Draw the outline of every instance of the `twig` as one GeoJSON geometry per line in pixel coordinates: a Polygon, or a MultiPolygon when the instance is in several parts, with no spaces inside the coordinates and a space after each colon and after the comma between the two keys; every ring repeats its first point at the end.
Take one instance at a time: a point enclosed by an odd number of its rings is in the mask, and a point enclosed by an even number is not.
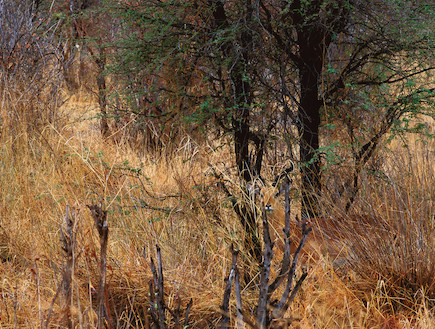
{"type": "Polygon", "coordinates": [[[155,294],[155,292],[153,284],[153,280],[150,280],[149,283],[149,299],[150,297],[149,304],[149,311],[152,319],[154,323],[158,324],[158,316],[156,310],[155,294]]]}
{"type": "Polygon", "coordinates": [[[168,213],[181,213],[184,211],[183,210],[178,208],[172,207],[156,207],[151,205],[147,203],[142,199],[139,199],[139,204],[135,204],[132,206],[124,206],[124,208],[140,208],[153,210],[168,213]]]}
{"type": "Polygon", "coordinates": [[[239,252],[238,250],[234,250],[233,246],[231,244],[232,262],[231,269],[229,275],[225,280],[226,281],[226,285],[224,290],[224,294],[223,301],[221,308],[223,314],[221,322],[221,329],[226,329],[228,328],[229,318],[229,304],[231,293],[232,285],[232,281],[233,281],[236,274],[237,261],[237,257],[239,252]]]}
{"type": "Polygon", "coordinates": [[[191,298],[186,308],[185,317],[184,321],[183,328],[187,328],[188,326],[188,319],[191,307],[192,307],[193,303],[193,299],[191,298]]]}
{"type": "Polygon", "coordinates": [[[272,294],[284,280],[289,270],[290,264],[290,242],[291,244],[290,237],[290,210],[289,187],[289,183],[287,179],[284,183],[285,193],[285,216],[284,239],[285,241],[283,258],[280,271],[278,275],[268,289],[269,299],[272,294]]]}
{"type": "Polygon", "coordinates": [[[110,328],[109,318],[109,314],[107,309],[105,305],[106,273],[107,265],[107,257],[108,235],[109,231],[107,217],[107,211],[100,206],[93,204],[95,205],[87,205],[91,212],[93,218],[95,222],[100,239],[100,275],[98,288],[97,293],[97,306],[98,322],[97,327],[100,329],[104,328],[107,324],[110,328]]]}
{"type": "Polygon", "coordinates": [[[243,324],[244,322],[242,304],[241,293],[239,277],[239,271],[237,267],[236,266],[235,273],[235,293],[236,297],[237,317],[237,328],[239,329],[243,329],[243,324]]]}
{"type": "Polygon", "coordinates": [[[262,206],[263,228],[263,233],[265,248],[262,267],[260,277],[260,287],[256,321],[260,329],[266,328],[268,321],[268,306],[269,302],[268,297],[269,296],[268,292],[269,284],[268,286],[270,270],[271,262],[273,256],[273,244],[271,241],[268,222],[264,204],[262,206]]]}
{"type": "Polygon", "coordinates": [[[63,296],[62,307],[62,312],[64,315],[63,319],[67,328],[73,328],[71,316],[72,291],[71,287],[74,262],[74,254],[76,234],[74,231],[75,221],[75,211],[73,210],[70,217],[69,206],[66,206],[66,213],[64,219],[65,234],[61,224],[60,227],[60,240],[62,244],[62,249],[65,253],[66,259],[66,263],[61,282],[51,303],[44,328],[48,328],[49,323],[55,302],[61,292],[63,296]]]}
{"type": "MultiPolygon", "coordinates": [[[[180,328],[180,303],[178,304],[176,309],[172,310],[167,307],[164,300],[164,284],[161,251],[160,247],[156,244],[157,256],[157,269],[152,256],[150,259],[150,265],[153,276],[153,280],[149,280],[149,311],[152,321],[157,325],[159,329],[167,329],[167,324],[166,311],[168,311],[172,316],[175,323],[175,328],[180,328]]],[[[193,299],[190,299],[185,311],[183,328],[187,327],[189,319],[189,314],[193,303],[193,299]]],[[[143,248],[143,257],[146,258],[145,247],[143,248]]]]}
{"type": "Polygon", "coordinates": [[[153,258],[150,259],[150,264],[153,276],[153,284],[150,285],[150,294],[154,296],[152,296],[153,303],[152,307],[155,312],[156,308],[156,314],[157,319],[156,323],[157,323],[160,329],[166,329],[166,321],[164,297],[163,288],[163,277],[161,276],[162,272],[160,248],[156,245],[158,257],[158,269],[156,269],[153,258]]]}
{"type": "Polygon", "coordinates": [[[49,310],[46,321],[45,322],[45,328],[47,329],[48,327],[49,322],[51,317],[54,305],[55,302],[59,295],[61,290],[62,290],[62,283],[60,284],[58,288],[54,297],[53,298],[52,302],[51,302],[49,310]]]}
{"type": "Polygon", "coordinates": [[[76,210],[72,209],[71,217],[69,211],[69,206],[66,206],[66,213],[64,219],[65,235],[61,225],[60,229],[61,239],[63,246],[62,248],[66,255],[66,265],[64,270],[62,286],[62,292],[64,299],[63,303],[62,312],[64,315],[64,322],[67,328],[73,328],[71,317],[72,290],[71,288],[74,260],[75,236],[74,230],[75,218],[75,211],[76,210]]]}
{"type": "MultiPolygon", "coordinates": [[[[281,299],[276,307],[277,310],[282,313],[285,312],[284,305],[288,305],[286,307],[290,304],[286,304],[292,287],[293,278],[295,274],[298,258],[303,247],[305,243],[309,233],[310,233],[312,229],[311,227],[307,227],[305,218],[302,223],[302,236],[298,247],[294,254],[292,264],[288,276],[286,288],[283,294],[281,299]]],[[[306,274],[304,278],[305,280],[306,274]]]]}

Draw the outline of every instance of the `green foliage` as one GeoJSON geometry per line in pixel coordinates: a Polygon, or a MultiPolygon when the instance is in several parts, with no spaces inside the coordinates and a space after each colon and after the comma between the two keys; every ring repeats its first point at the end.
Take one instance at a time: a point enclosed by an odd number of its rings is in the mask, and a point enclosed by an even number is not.
{"type": "Polygon", "coordinates": [[[343,147],[338,141],[334,143],[324,147],[319,147],[318,152],[322,157],[324,160],[324,165],[322,169],[322,170],[326,170],[330,169],[330,168],[340,164],[344,161],[342,157],[338,154],[337,150],[341,149],[343,147]]]}
{"type": "Polygon", "coordinates": [[[184,116],[184,119],[185,123],[190,124],[194,124],[198,126],[203,130],[206,129],[206,124],[211,121],[210,120],[213,116],[215,114],[219,112],[219,110],[213,107],[213,105],[211,101],[207,100],[205,101],[199,105],[198,110],[184,116]]]}
{"type": "MultiPolygon", "coordinates": [[[[426,133],[422,115],[433,115],[434,90],[430,83],[434,69],[433,7],[426,1],[417,2],[388,0],[380,1],[325,0],[321,1],[263,2],[253,7],[236,1],[218,2],[174,1],[158,2],[148,1],[129,3],[112,2],[107,8],[112,17],[120,23],[109,70],[128,105],[127,111],[139,115],[142,123],[152,121],[162,132],[167,126],[172,137],[176,127],[183,125],[190,131],[209,132],[211,127],[232,135],[234,146],[244,130],[246,147],[235,148],[235,153],[245,149],[243,156],[236,153],[236,158],[247,162],[248,154],[264,154],[262,147],[271,146],[285,148],[285,141],[298,141],[302,131],[319,129],[326,121],[330,124],[322,129],[321,143],[300,146],[309,156],[306,164],[311,170],[328,170],[348,161],[365,164],[373,153],[383,136],[391,132],[393,136],[407,132],[426,133]],[[300,121],[308,112],[316,122],[319,115],[319,126],[313,129],[300,121]],[[305,91],[318,88],[318,102],[302,98],[305,91]],[[306,70],[312,74],[310,85],[302,86],[302,73],[306,70]],[[301,104],[309,104],[314,108],[303,109],[301,104]],[[297,131],[296,136],[289,137],[289,131],[297,131]]],[[[250,159],[250,163],[256,163],[257,159],[250,159]]]]}

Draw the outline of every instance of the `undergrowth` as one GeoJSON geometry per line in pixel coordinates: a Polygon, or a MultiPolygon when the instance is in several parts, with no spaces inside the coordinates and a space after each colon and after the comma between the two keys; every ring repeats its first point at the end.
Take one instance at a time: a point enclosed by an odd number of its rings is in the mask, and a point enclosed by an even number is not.
{"type": "MultiPolygon", "coordinates": [[[[75,130],[73,125],[54,126],[48,121],[36,130],[11,131],[3,127],[0,143],[1,220],[0,231],[1,326],[43,327],[51,309],[50,326],[61,324],[60,305],[54,299],[61,281],[64,261],[59,236],[59,226],[63,220],[67,204],[75,209],[77,218],[77,250],[72,284],[73,294],[73,323],[83,327],[96,326],[95,289],[98,283],[98,264],[99,242],[87,205],[101,202],[108,209],[109,235],[107,278],[111,314],[120,328],[147,327],[148,282],[152,277],[150,264],[144,256],[154,255],[155,245],[161,246],[165,279],[165,297],[169,307],[186,306],[192,298],[189,327],[218,327],[224,282],[231,265],[230,244],[242,249],[243,231],[225,195],[218,190],[209,164],[231,163],[231,156],[225,147],[218,148],[211,141],[200,144],[185,139],[169,154],[139,156],[127,144],[102,139],[97,128],[75,130]]],[[[312,263],[306,265],[309,274],[294,302],[286,313],[286,322],[274,325],[304,328],[325,327],[350,328],[431,328],[435,325],[434,311],[435,285],[434,199],[433,144],[424,145],[417,141],[406,149],[396,145],[385,155],[383,182],[365,173],[358,199],[348,214],[337,208],[326,208],[326,214],[342,220],[342,237],[340,241],[347,250],[346,265],[338,271],[333,260],[326,255],[317,255],[312,263]]],[[[247,309],[254,307],[257,298],[252,289],[244,289],[241,293],[247,309]]],[[[236,310],[235,301],[230,300],[230,323],[234,323],[236,310]]],[[[247,256],[242,252],[240,259],[246,264],[247,256]]]]}

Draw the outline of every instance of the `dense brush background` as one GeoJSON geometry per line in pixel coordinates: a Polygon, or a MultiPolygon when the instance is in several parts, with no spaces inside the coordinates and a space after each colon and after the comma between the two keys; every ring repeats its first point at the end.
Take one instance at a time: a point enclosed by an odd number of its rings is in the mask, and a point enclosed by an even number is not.
{"type": "MultiPolygon", "coordinates": [[[[0,328],[45,328],[50,311],[49,327],[60,326],[62,316],[56,294],[60,286],[65,261],[60,240],[60,229],[68,206],[75,210],[77,239],[73,285],[73,323],[80,328],[90,328],[96,325],[95,291],[98,281],[99,238],[87,205],[103,203],[108,211],[109,233],[107,276],[108,306],[119,327],[147,328],[148,283],[152,276],[148,257],[155,257],[155,244],[161,246],[165,279],[166,301],[170,307],[184,306],[193,298],[189,326],[198,328],[215,327],[219,325],[224,283],[231,264],[230,244],[243,250],[244,232],[230,202],[217,183],[216,173],[222,176],[237,196],[238,183],[230,137],[217,133],[199,133],[180,124],[175,138],[171,139],[170,132],[147,127],[148,134],[137,135],[142,123],[135,114],[109,117],[110,132],[105,137],[101,127],[101,96],[94,78],[101,73],[91,55],[69,58],[54,34],[57,27],[48,21],[44,37],[29,29],[18,30],[21,50],[11,51],[9,60],[3,52],[0,88],[0,328]],[[68,74],[75,75],[76,86],[71,85],[68,74]],[[156,147],[152,135],[161,139],[156,147]]],[[[332,193],[319,196],[323,217],[336,219],[340,237],[333,242],[341,251],[340,256],[326,253],[324,249],[313,250],[305,266],[309,275],[286,315],[289,325],[296,328],[435,328],[435,194],[434,141],[435,124],[432,108],[427,111],[433,115],[409,119],[424,124],[424,133],[403,132],[399,138],[389,139],[392,135],[387,134],[365,170],[360,174],[360,190],[351,211],[347,214],[332,193]]],[[[323,178],[339,189],[350,173],[346,169],[326,168],[323,178]]],[[[279,159],[277,149],[266,158],[265,177],[271,179],[283,166],[279,159]]],[[[105,82],[114,95],[108,102],[124,107],[121,92],[117,93],[115,79],[109,75],[105,82]]],[[[246,288],[242,293],[245,309],[253,309],[257,300],[256,292],[246,288]]],[[[292,202],[292,219],[300,212],[300,203],[296,193],[292,202]]],[[[254,266],[242,250],[240,258],[246,269],[254,266]]],[[[231,323],[235,322],[235,301],[231,301],[231,323]]],[[[301,184],[295,173],[294,185],[301,184]]]]}

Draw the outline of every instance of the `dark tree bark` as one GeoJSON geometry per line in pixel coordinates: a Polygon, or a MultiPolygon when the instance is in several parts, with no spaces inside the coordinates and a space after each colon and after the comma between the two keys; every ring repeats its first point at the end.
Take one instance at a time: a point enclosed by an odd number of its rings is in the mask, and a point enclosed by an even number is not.
{"type": "Polygon", "coordinates": [[[308,218],[317,217],[318,213],[317,197],[321,192],[320,159],[317,153],[319,146],[319,137],[320,115],[321,103],[318,99],[318,81],[319,73],[318,69],[321,69],[322,63],[321,58],[315,58],[316,54],[310,45],[306,45],[307,55],[311,54],[307,63],[304,63],[304,67],[299,70],[301,95],[300,106],[298,112],[300,139],[300,156],[302,184],[302,214],[303,218],[308,218]]]}
{"type": "MultiPolygon", "coordinates": [[[[325,54],[332,41],[332,35],[337,35],[345,29],[349,18],[349,4],[344,1],[339,1],[326,2],[322,0],[316,0],[307,2],[296,0],[289,4],[280,4],[278,12],[289,12],[282,15],[277,15],[278,20],[286,27],[279,30],[266,21],[263,25],[274,37],[278,51],[284,51],[297,70],[298,74],[298,80],[293,80],[294,84],[299,86],[299,93],[297,123],[299,135],[301,178],[302,182],[301,189],[302,200],[301,215],[303,219],[318,217],[319,211],[318,196],[322,193],[321,176],[321,161],[319,153],[319,128],[321,124],[321,111],[323,104],[319,89],[322,84],[322,73],[327,60],[325,54]]],[[[261,2],[266,18],[272,17],[272,10],[261,2]]]]}
{"type": "Polygon", "coordinates": [[[106,82],[105,71],[104,73],[106,63],[105,52],[102,47],[98,47],[98,56],[95,60],[97,67],[97,76],[96,78],[98,90],[98,101],[100,109],[100,130],[103,137],[109,137],[109,127],[107,119],[107,97],[106,82]]]}
{"type": "MultiPolygon", "coordinates": [[[[246,77],[250,59],[253,54],[251,45],[252,41],[252,36],[247,28],[244,27],[239,39],[240,47],[235,46],[233,42],[229,41],[223,45],[223,55],[227,58],[234,58],[234,65],[230,72],[233,104],[229,103],[234,108],[232,116],[232,130],[234,138],[234,151],[238,173],[241,179],[242,197],[241,204],[234,204],[235,210],[240,220],[246,234],[245,237],[244,246],[248,253],[257,263],[261,263],[261,245],[258,235],[258,228],[255,210],[250,206],[249,194],[247,190],[248,183],[252,181],[254,176],[260,173],[255,173],[255,169],[250,166],[251,162],[249,151],[249,143],[252,138],[252,134],[250,130],[250,108],[252,104],[252,98],[250,81],[246,77]]],[[[227,29],[229,25],[223,1],[218,0],[214,2],[213,7],[214,24],[216,29],[227,29]]],[[[247,0],[245,10],[245,24],[249,25],[252,18],[252,7],[247,0]]],[[[260,158],[255,162],[260,164],[256,166],[261,169],[261,163],[263,152],[259,151],[257,155],[260,158]]]]}
{"type": "Polygon", "coordinates": [[[321,192],[321,184],[320,159],[317,153],[319,146],[319,129],[321,122],[321,117],[320,112],[322,103],[319,97],[319,88],[322,70],[324,63],[324,51],[328,47],[326,35],[327,34],[322,25],[312,21],[310,25],[305,23],[306,18],[301,15],[303,9],[307,11],[306,16],[310,18],[319,14],[320,7],[323,1],[314,1],[304,9],[299,1],[293,1],[293,14],[297,35],[297,43],[299,50],[297,65],[299,73],[300,93],[300,97],[298,113],[300,142],[300,153],[302,188],[302,211],[301,215],[303,219],[317,217],[319,212],[317,197],[321,192]]]}

